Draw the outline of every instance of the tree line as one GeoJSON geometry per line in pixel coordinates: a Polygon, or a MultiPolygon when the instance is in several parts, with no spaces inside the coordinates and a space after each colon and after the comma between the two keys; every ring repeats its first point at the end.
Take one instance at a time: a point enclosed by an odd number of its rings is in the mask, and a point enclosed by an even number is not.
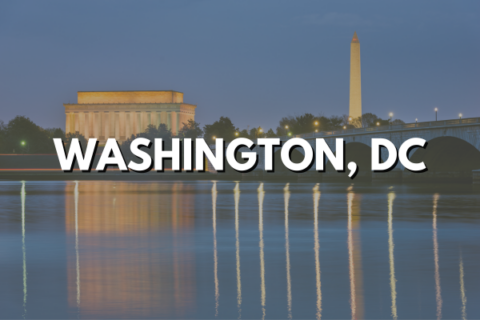
{"type": "MultiPolygon", "coordinates": [[[[214,143],[216,138],[222,138],[227,142],[239,137],[244,137],[254,140],[261,137],[275,137],[325,131],[332,131],[357,127],[369,127],[400,124],[405,123],[401,120],[383,119],[371,113],[364,114],[361,118],[351,119],[346,116],[332,116],[328,117],[321,115],[315,116],[309,112],[302,115],[282,117],[274,132],[273,128],[268,129],[260,127],[255,127],[243,129],[237,128],[229,117],[221,117],[216,121],[201,127],[199,123],[192,120],[182,124],[177,137],[182,138],[194,138],[202,137],[209,143],[214,143]]],[[[31,154],[56,153],[52,138],[60,138],[64,141],[67,151],[73,138],[78,138],[84,147],[88,141],[80,132],[66,134],[61,128],[42,128],[25,116],[17,116],[6,124],[0,120],[0,153],[15,154],[31,154]]],[[[145,131],[136,135],[131,135],[121,146],[123,151],[129,153],[129,145],[135,138],[142,137],[152,140],[156,138],[162,138],[165,142],[165,148],[170,148],[173,135],[164,123],[157,126],[149,125],[145,131]]]]}

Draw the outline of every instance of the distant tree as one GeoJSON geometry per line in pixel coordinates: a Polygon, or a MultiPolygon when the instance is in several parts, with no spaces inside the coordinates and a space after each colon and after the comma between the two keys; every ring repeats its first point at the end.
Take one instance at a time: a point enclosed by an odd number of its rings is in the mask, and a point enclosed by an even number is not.
{"type": "Polygon", "coordinates": [[[87,145],[87,140],[82,134],[77,131],[74,133],[69,133],[65,135],[64,144],[65,142],[65,146],[67,153],[70,149],[71,143],[74,138],[78,139],[83,150],[85,152],[87,145]]]}
{"type": "Polygon", "coordinates": [[[324,131],[332,131],[339,130],[343,127],[344,119],[340,116],[331,116],[328,120],[327,130],[324,131]]]}
{"type": "Polygon", "coordinates": [[[43,129],[31,121],[28,117],[22,116],[18,116],[11,120],[6,127],[5,142],[5,146],[6,152],[17,153],[51,153],[55,152],[53,141],[49,139],[47,132],[43,129]]]}
{"type": "Polygon", "coordinates": [[[200,128],[200,124],[192,119],[189,119],[187,123],[183,123],[183,127],[180,129],[179,133],[179,137],[184,138],[189,138],[194,139],[202,136],[204,131],[200,128]]]}
{"type": "Polygon", "coordinates": [[[60,128],[46,128],[48,129],[44,129],[49,139],[58,138],[62,139],[65,143],[65,132],[60,128]]]}
{"type": "Polygon", "coordinates": [[[0,122],[0,153],[4,153],[8,152],[7,149],[7,136],[6,138],[7,132],[7,128],[3,121],[1,119],[0,122]]]}
{"type": "Polygon", "coordinates": [[[233,124],[229,117],[220,117],[220,119],[212,124],[204,126],[204,138],[209,144],[213,144],[216,138],[223,138],[227,142],[229,142],[236,138],[235,134],[238,130],[233,124]]]}
{"type": "Polygon", "coordinates": [[[365,127],[372,127],[377,125],[378,117],[375,115],[371,113],[366,113],[364,114],[363,114],[361,119],[362,121],[362,126],[365,127]]]}
{"type": "Polygon", "coordinates": [[[388,119],[386,120],[380,118],[376,115],[371,113],[366,113],[362,115],[362,123],[363,127],[368,127],[385,126],[390,124],[390,122],[388,119]]]}
{"type": "Polygon", "coordinates": [[[399,119],[396,119],[391,122],[392,125],[396,125],[405,124],[405,123],[404,121],[399,119]]]}
{"type": "Polygon", "coordinates": [[[322,131],[330,131],[337,130],[341,129],[344,125],[345,121],[344,117],[334,116],[330,117],[326,117],[322,115],[315,116],[307,112],[306,114],[294,117],[292,116],[285,117],[280,120],[279,125],[276,130],[277,136],[285,136],[291,133],[292,135],[315,132],[315,130],[322,131]]]}
{"type": "Polygon", "coordinates": [[[125,141],[120,146],[125,159],[127,160],[127,164],[129,160],[136,159],[136,157],[131,153],[130,146],[133,140],[140,137],[148,139],[152,142],[149,148],[145,147],[140,148],[142,151],[147,152],[152,158],[154,155],[154,142],[156,138],[160,139],[161,138],[163,142],[163,146],[164,150],[171,150],[172,146],[172,134],[171,130],[167,128],[166,124],[160,124],[157,128],[153,125],[149,125],[144,132],[142,132],[136,135],[132,135],[125,141]]]}
{"type": "Polygon", "coordinates": [[[237,132],[239,133],[238,137],[249,138],[247,139],[252,139],[252,137],[250,135],[249,131],[246,129],[240,131],[238,130],[237,132]]]}
{"type": "Polygon", "coordinates": [[[277,127],[277,134],[286,135],[290,132],[293,134],[299,134],[313,132],[316,128],[315,122],[320,123],[320,119],[309,113],[305,113],[304,115],[296,116],[295,117],[291,116],[285,117],[281,119],[279,123],[279,127],[277,127]]]}
{"type": "Polygon", "coordinates": [[[271,129],[269,129],[266,134],[266,137],[269,138],[277,137],[277,136],[273,130],[271,129]]]}
{"type": "Polygon", "coordinates": [[[353,118],[348,115],[344,114],[341,118],[342,118],[342,120],[341,124],[342,128],[351,129],[358,127],[361,127],[361,119],[359,118],[353,118]]]}
{"type": "Polygon", "coordinates": [[[156,138],[162,138],[162,139],[171,141],[172,136],[173,137],[172,133],[170,129],[168,129],[166,124],[160,124],[157,128],[153,125],[149,125],[144,132],[137,135],[137,137],[144,137],[149,139],[153,141],[156,138]]]}

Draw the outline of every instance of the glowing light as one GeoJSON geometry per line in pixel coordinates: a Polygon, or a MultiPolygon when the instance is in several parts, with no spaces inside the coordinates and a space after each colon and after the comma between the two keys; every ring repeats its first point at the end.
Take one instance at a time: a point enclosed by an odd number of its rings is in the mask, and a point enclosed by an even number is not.
{"type": "Polygon", "coordinates": [[[459,115],[460,120],[461,119],[463,115],[462,114],[461,112],[459,115]]]}
{"type": "Polygon", "coordinates": [[[360,247],[361,247],[359,235],[356,231],[359,222],[360,214],[360,198],[356,198],[355,194],[353,190],[353,184],[347,189],[348,193],[347,199],[348,221],[347,227],[348,235],[347,243],[348,245],[349,265],[350,287],[350,302],[352,319],[362,319],[363,317],[364,304],[363,300],[362,277],[363,279],[361,265],[362,267],[360,247]]]}
{"type": "Polygon", "coordinates": [[[394,262],[394,250],[393,229],[392,225],[393,219],[393,202],[395,198],[395,193],[391,191],[388,195],[388,230],[389,238],[388,242],[389,246],[389,254],[390,274],[390,278],[391,300],[392,300],[391,305],[391,310],[393,319],[395,320],[398,318],[397,311],[396,298],[397,294],[396,287],[396,282],[394,262]]]}
{"type": "Polygon", "coordinates": [[[318,210],[320,195],[319,186],[318,182],[313,189],[314,211],[314,240],[315,262],[316,279],[317,299],[317,304],[316,302],[317,308],[317,319],[321,319],[322,307],[321,279],[320,267],[319,250],[320,248],[318,230],[318,210]]]}
{"type": "Polygon", "coordinates": [[[235,132],[235,135],[238,136],[239,136],[239,132],[235,132]]]}
{"type": "Polygon", "coordinates": [[[438,242],[437,235],[437,205],[439,197],[439,193],[434,194],[433,203],[433,240],[434,252],[435,274],[435,285],[436,293],[437,315],[437,319],[442,319],[442,306],[443,302],[441,294],[440,278],[439,267],[438,242]]]}
{"type": "Polygon", "coordinates": [[[289,188],[289,183],[287,183],[284,189],[284,194],[285,216],[285,238],[286,260],[287,283],[287,293],[288,315],[288,319],[292,319],[292,301],[291,284],[290,265],[289,242],[289,236],[288,213],[288,207],[290,195],[289,188]]]}
{"type": "Polygon", "coordinates": [[[218,261],[217,254],[216,221],[216,204],[217,194],[216,183],[214,180],[212,190],[212,213],[213,211],[212,220],[213,224],[214,256],[214,276],[215,298],[215,306],[216,316],[218,315],[219,299],[219,294],[218,271],[218,261]]]}
{"type": "Polygon", "coordinates": [[[262,133],[263,131],[263,129],[261,128],[259,128],[259,132],[262,133]]]}
{"type": "Polygon", "coordinates": [[[288,136],[291,136],[293,134],[290,132],[289,131],[288,136]]]}
{"type": "Polygon", "coordinates": [[[265,272],[264,251],[263,228],[263,201],[265,193],[262,182],[257,190],[258,192],[259,214],[259,237],[260,259],[261,283],[261,300],[262,312],[263,314],[262,319],[264,319],[266,314],[266,309],[265,311],[266,303],[266,297],[265,276],[265,272]]]}
{"type": "Polygon", "coordinates": [[[348,127],[344,126],[343,129],[346,129],[348,127]]]}
{"type": "Polygon", "coordinates": [[[433,109],[435,110],[436,113],[438,110],[438,108],[433,109]]]}
{"type": "Polygon", "coordinates": [[[390,119],[391,118],[393,117],[393,113],[391,111],[389,114],[390,119]]]}
{"type": "Polygon", "coordinates": [[[212,140],[216,140],[216,136],[211,137],[214,139],[212,140]]]}
{"type": "Polygon", "coordinates": [[[236,242],[236,261],[237,283],[237,305],[239,313],[239,319],[241,316],[242,293],[241,285],[240,258],[240,254],[239,231],[239,205],[240,195],[239,182],[237,182],[234,189],[235,211],[235,220],[236,242]]]}
{"type": "Polygon", "coordinates": [[[317,133],[318,131],[316,128],[315,132],[317,133]]]}
{"type": "Polygon", "coordinates": [[[380,123],[378,122],[375,124],[378,126],[380,126],[380,123]]]}
{"type": "Polygon", "coordinates": [[[21,141],[21,145],[23,146],[27,143],[25,141],[21,141]]]}
{"type": "Polygon", "coordinates": [[[352,204],[354,196],[354,193],[350,192],[348,194],[348,241],[349,265],[350,290],[350,300],[352,316],[352,320],[357,318],[356,313],[356,304],[357,306],[356,297],[355,268],[353,243],[352,218],[352,204]]]}
{"type": "Polygon", "coordinates": [[[314,125],[315,123],[316,127],[318,125],[318,121],[315,121],[314,125]]]}
{"type": "Polygon", "coordinates": [[[75,239],[76,261],[76,278],[77,300],[77,308],[80,308],[81,297],[80,276],[80,267],[79,252],[78,231],[78,206],[79,200],[78,181],[75,181],[74,195],[75,205],[75,239]]]}
{"type": "Polygon", "coordinates": [[[459,266],[460,270],[460,286],[462,305],[462,320],[466,320],[467,316],[466,311],[466,304],[467,300],[465,292],[464,278],[464,274],[463,261],[462,255],[460,255],[460,262],[459,266]]]}
{"type": "Polygon", "coordinates": [[[285,129],[288,129],[290,127],[287,125],[286,124],[285,129]]]}

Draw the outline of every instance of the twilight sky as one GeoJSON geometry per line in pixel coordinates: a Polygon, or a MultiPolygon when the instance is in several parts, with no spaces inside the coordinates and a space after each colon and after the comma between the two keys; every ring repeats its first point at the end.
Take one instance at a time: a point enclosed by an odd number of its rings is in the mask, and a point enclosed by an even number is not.
{"type": "Polygon", "coordinates": [[[229,116],[240,129],[250,126],[276,127],[281,117],[308,113],[328,115],[348,114],[350,40],[356,30],[361,44],[363,111],[387,118],[390,111],[406,122],[434,120],[434,107],[439,107],[439,119],[457,118],[460,112],[466,117],[480,117],[480,1],[275,1],[144,1],[0,1],[0,119],[6,122],[17,115],[26,115],[42,127],[64,127],[65,117],[62,103],[76,102],[76,91],[155,90],[175,90],[184,92],[185,103],[197,104],[196,119],[202,126],[213,122],[221,116],[229,116]]]}

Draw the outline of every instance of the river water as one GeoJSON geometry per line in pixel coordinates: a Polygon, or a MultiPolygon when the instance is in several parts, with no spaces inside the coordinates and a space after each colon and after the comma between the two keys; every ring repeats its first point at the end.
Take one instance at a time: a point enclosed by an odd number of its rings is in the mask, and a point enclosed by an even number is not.
{"type": "Polygon", "coordinates": [[[306,183],[200,181],[194,182],[132,182],[102,181],[28,182],[2,181],[0,185],[0,318],[346,318],[480,318],[480,188],[470,185],[434,185],[306,183]]]}

